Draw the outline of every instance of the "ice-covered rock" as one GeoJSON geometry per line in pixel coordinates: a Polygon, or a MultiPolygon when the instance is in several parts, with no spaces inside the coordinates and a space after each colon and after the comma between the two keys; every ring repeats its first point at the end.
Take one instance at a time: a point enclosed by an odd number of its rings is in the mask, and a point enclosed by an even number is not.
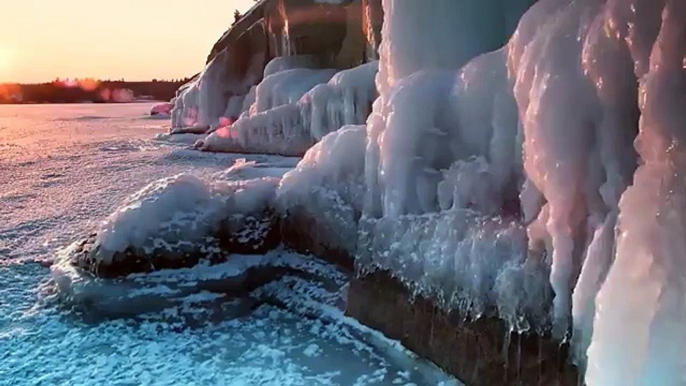
{"type": "Polygon", "coordinates": [[[263,73],[264,79],[279,72],[295,69],[316,69],[321,67],[320,59],[313,55],[293,55],[291,56],[278,56],[269,61],[265,67],[263,73]]]}
{"type": "Polygon", "coordinates": [[[460,315],[477,319],[482,316],[498,316],[508,322],[514,330],[519,332],[533,330],[543,333],[547,327],[549,306],[551,295],[547,278],[547,268],[542,255],[535,258],[528,256],[526,230],[518,221],[495,218],[485,218],[477,213],[462,209],[455,209],[436,213],[417,215],[404,215],[396,218],[386,217],[379,219],[364,217],[360,224],[360,238],[358,244],[358,263],[366,272],[381,269],[389,271],[417,295],[433,299],[444,309],[459,311],[460,315]]]}
{"type": "Polygon", "coordinates": [[[150,113],[151,116],[160,115],[164,115],[168,116],[171,115],[171,112],[174,106],[174,103],[162,103],[156,105],[151,108],[150,113]]]}
{"type": "Polygon", "coordinates": [[[500,22],[499,16],[510,15],[510,6],[518,5],[523,11],[525,2],[499,2],[477,3],[454,1],[442,1],[427,7],[404,1],[384,2],[384,22],[379,75],[377,80],[380,96],[368,121],[368,141],[365,166],[368,189],[366,212],[374,216],[393,216],[431,212],[439,209],[437,189],[442,177],[441,170],[447,169],[456,161],[466,161],[469,157],[480,156],[489,162],[494,187],[497,191],[509,189],[509,195],[516,194],[509,185],[517,178],[517,147],[518,133],[517,110],[504,66],[506,52],[499,51],[482,56],[460,70],[471,59],[480,54],[497,48],[505,42],[508,31],[500,22]],[[446,36],[461,36],[461,42],[458,46],[446,36]]]}
{"type": "Polygon", "coordinates": [[[273,208],[274,194],[279,181],[278,177],[265,176],[248,180],[206,182],[192,175],[183,174],[152,183],[131,197],[114,213],[105,220],[94,236],[83,242],[75,249],[71,259],[73,264],[104,277],[123,275],[134,272],[145,272],[157,269],[190,266],[204,259],[221,261],[229,253],[241,253],[262,252],[274,247],[280,240],[278,236],[278,217],[273,208]]]}
{"type": "Polygon", "coordinates": [[[357,224],[361,213],[365,187],[363,176],[364,146],[366,135],[365,126],[347,126],[325,136],[321,141],[308,150],[305,156],[295,169],[284,176],[277,191],[277,205],[283,216],[285,242],[300,248],[306,249],[323,256],[340,255],[334,259],[343,261],[348,265],[355,252],[358,230],[357,224]]]}
{"type": "Polygon", "coordinates": [[[623,193],[620,200],[615,259],[596,299],[595,316],[592,342],[588,352],[589,365],[586,377],[587,384],[610,385],[634,384],[639,385],[680,385],[686,381],[686,246],[684,242],[686,207],[684,176],[686,172],[686,151],[683,146],[686,135],[686,116],[683,107],[686,102],[686,4],[679,1],[665,1],[658,4],[635,0],[630,2],[608,1],[605,11],[605,20],[621,20],[617,33],[627,37],[624,41],[632,56],[636,75],[640,80],[638,105],[641,111],[639,130],[635,145],[642,162],[635,173],[632,186],[623,193]]]}
{"type": "Polygon", "coordinates": [[[684,292],[671,275],[680,275],[684,250],[672,233],[680,230],[682,191],[673,182],[686,168],[680,161],[680,129],[686,121],[677,105],[684,102],[683,66],[686,12],[680,1],[540,1],[523,19],[509,47],[509,68],[515,81],[515,91],[524,127],[524,162],[527,175],[536,186],[538,220],[529,227],[532,245],[538,240],[552,257],[551,283],[555,291],[555,316],[557,328],[565,332],[569,316],[573,316],[574,338],[579,363],[584,364],[586,349],[590,343],[586,381],[590,384],[681,384],[686,376],[684,361],[671,359],[683,357],[686,304],[671,294],[684,292]]]}

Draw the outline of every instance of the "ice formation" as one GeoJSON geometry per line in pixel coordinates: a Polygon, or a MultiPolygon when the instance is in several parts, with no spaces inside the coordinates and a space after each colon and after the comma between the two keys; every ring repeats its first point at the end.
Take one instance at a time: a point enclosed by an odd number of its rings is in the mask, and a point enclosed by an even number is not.
{"type": "Polygon", "coordinates": [[[635,73],[640,79],[638,94],[641,114],[636,147],[642,162],[634,176],[633,184],[621,197],[615,261],[597,298],[593,337],[589,353],[589,367],[586,378],[588,384],[609,385],[639,384],[644,385],[676,385],[686,383],[686,246],[683,236],[685,232],[686,194],[684,183],[686,168],[686,153],[683,147],[686,134],[686,116],[683,107],[686,102],[686,4],[681,1],[664,1],[659,4],[636,0],[629,4],[607,2],[606,19],[621,20],[619,31],[632,55],[635,73]]]}
{"type": "Polygon", "coordinates": [[[365,171],[366,194],[357,249],[359,261],[366,269],[381,268],[389,270],[416,292],[437,299],[442,306],[461,309],[464,315],[477,317],[496,309],[515,328],[522,330],[545,326],[547,306],[550,296],[542,257],[528,258],[525,227],[518,223],[518,188],[523,179],[521,156],[521,132],[516,104],[506,69],[507,50],[499,50],[473,58],[501,46],[514,26],[504,28],[499,18],[510,14],[508,7],[518,5],[523,12],[525,2],[494,5],[439,0],[429,8],[407,1],[385,1],[379,74],[376,80],[380,95],[368,120],[365,171]],[[458,44],[444,36],[469,36],[458,44]]]}
{"type": "MultiPolygon", "coordinates": [[[[497,48],[505,42],[514,25],[503,26],[502,17],[513,14],[509,7],[524,9],[525,1],[503,2],[470,2],[440,1],[430,7],[403,1],[387,1],[383,4],[385,14],[380,51],[381,59],[377,84],[380,96],[368,121],[369,140],[366,159],[366,171],[368,187],[367,212],[374,216],[398,216],[403,214],[431,212],[438,209],[437,186],[442,178],[440,170],[449,168],[455,161],[468,162],[469,156],[498,157],[515,157],[516,144],[513,139],[517,133],[516,107],[509,95],[506,73],[503,68],[504,54],[496,52],[482,57],[459,73],[459,69],[477,55],[497,48]],[[445,36],[462,36],[458,44],[445,36]]],[[[495,185],[505,185],[509,173],[505,173],[495,185]]],[[[496,162],[512,164],[512,160],[503,159],[496,162]]]]}
{"type": "Polygon", "coordinates": [[[172,112],[172,128],[177,132],[204,132],[222,125],[222,118],[229,114],[229,116],[240,114],[244,97],[253,85],[257,83],[261,77],[261,73],[256,70],[259,66],[259,55],[248,59],[248,64],[242,63],[233,51],[226,49],[213,58],[207,65],[203,71],[177,91],[172,112]]]}
{"type": "Polygon", "coordinates": [[[301,155],[327,133],[337,130],[343,126],[363,123],[370,111],[372,102],[376,97],[374,82],[378,62],[371,62],[355,68],[336,73],[332,70],[292,69],[269,73],[294,62],[278,59],[275,65],[273,60],[265,70],[266,78],[244,99],[243,112],[238,119],[217,130],[202,143],[201,149],[213,151],[256,152],[289,155],[301,155]]]}
{"type": "Polygon", "coordinates": [[[188,128],[196,125],[198,118],[198,77],[196,76],[186,84],[180,87],[176,94],[174,101],[174,107],[172,110],[172,129],[175,130],[188,128]]]}
{"type": "Polygon", "coordinates": [[[241,181],[208,183],[195,176],[188,174],[182,174],[154,182],[132,196],[115,212],[105,220],[98,231],[96,243],[98,247],[96,259],[105,264],[111,264],[115,254],[123,252],[130,248],[142,249],[151,253],[158,248],[167,248],[171,245],[202,243],[207,237],[213,237],[220,227],[220,223],[231,215],[261,212],[272,201],[279,178],[266,176],[241,181]]]}
{"type": "Polygon", "coordinates": [[[357,242],[358,221],[361,214],[365,188],[363,174],[366,131],[364,126],[346,126],[327,135],[309,150],[296,168],[285,175],[277,190],[277,206],[284,215],[300,212],[318,219],[320,230],[310,232],[314,234],[321,230],[325,234],[330,247],[353,253],[357,242]]]}
{"type": "MultiPolygon", "coordinates": [[[[540,0],[524,15],[510,43],[501,50],[466,60],[489,48],[488,34],[451,48],[454,42],[444,36],[457,36],[455,21],[475,11],[456,1],[437,2],[431,9],[405,1],[384,1],[385,15],[378,84],[380,96],[368,121],[366,168],[367,197],[361,231],[360,252],[374,264],[390,269],[423,292],[432,292],[442,301],[458,285],[478,314],[479,299],[488,301],[497,285],[475,286],[470,275],[459,276],[461,264],[477,277],[500,276],[497,235],[502,232],[497,226],[483,227],[490,221],[504,225],[512,215],[519,231],[502,237],[507,240],[527,239],[528,246],[519,245],[505,254],[512,265],[522,253],[521,268],[545,258],[550,267],[550,284],[554,292],[552,315],[553,332],[563,340],[572,332],[580,363],[589,344],[588,384],[682,384],[686,378],[686,303],[684,299],[683,224],[684,189],[681,130],[686,121],[679,106],[684,103],[684,56],[686,49],[686,5],[679,1],[540,0]],[[479,220],[446,220],[465,211],[479,220]],[[484,258],[488,265],[463,265],[484,258]],[[460,248],[472,249],[460,255],[460,248]]],[[[546,290],[522,291],[523,299],[538,294],[540,302],[533,301],[535,316],[544,310],[546,290]]],[[[522,310],[500,308],[514,300],[510,299],[498,306],[503,318],[515,321],[522,310]]]]}
{"type": "Polygon", "coordinates": [[[269,77],[269,76],[283,71],[295,69],[317,69],[321,67],[318,58],[312,55],[295,55],[291,56],[282,56],[272,59],[265,67],[263,73],[265,78],[269,77]]]}
{"type": "Polygon", "coordinates": [[[151,116],[158,115],[163,115],[167,116],[171,115],[171,111],[173,108],[174,104],[172,103],[163,103],[155,105],[151,108],[150,113],[151,116]]]}

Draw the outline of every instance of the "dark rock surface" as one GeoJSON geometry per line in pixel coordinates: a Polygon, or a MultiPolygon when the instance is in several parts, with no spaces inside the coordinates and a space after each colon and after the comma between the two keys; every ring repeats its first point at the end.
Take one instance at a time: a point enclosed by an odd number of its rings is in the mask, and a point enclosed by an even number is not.
{"type": "Polygon", "coordinates": [[[164,248],[160,247],[152,250],[141,248],[129,247],[123,252],[115,252],[109,264],[103,263],[99,257],[100,247],[96,241],[97,235],[93,234],[79,244],[70,257],[73,265],[98,277],[105,278],[113,278],[126,276],[133,273],[145,273],[163,269],[174,269],[191,267],[206,259],[212,263],[219,263],[227,260],[231,254],[263,254],[277,247],[281,242],[279,217],[274,211],[268,210],[261,213],[244,215],[232,215],[222,222],[218,231],[204,239],[193,242],[184,240],[164,248]]]}
{"type": "Polygon", "coordinates": [[[368,44],[367,59],[378,59],[378,52],[381,41],[381,33],[384,15],[383,13],[382,0],[362,0],[363,24],[364,31],[368,44]]]}
{"type": "Polygon", "coordinates": [[[429,300],[422,298],[414,298],[400,282],[390,276],[387,272],[378,271],[368,275],[353,278],[349,288],[347,314],[364,324],[380,331],[389,337],[398,340],[406,347],[421,356],[429,359],[470,386],[514,385],[557,386],[575,386],[581,384],[577,369],[568,363],[568,348],[545,335],[509,333],[504,322],[496,318],[484,317],[474,321],[466,321],[455,312],[448,313],[437,307],[429,300]]]}
{"type": "Polygon", "coordinates": [[[103,263],[98,256],[100,252],[100,247],[96,241],[96,235],[94,234],[80,243],[78,247],[73,251],[70,257],[72,265],[101,278],[113,278],[122,277],[135,273],[146,273],[164,269],[174,269],[191,267],[204,259],[216,262],[223,260],[226,256],[217,248],[218,240],[214,239],[208,241],[201,246],[187,244],[170,249],[157,248],[151,252],[131,247],[122,252],[115,253],[110,264],[103,263]]]}
{"type": "Polygon", "coordinates": [[[341,245],[340,241],[336,239],[335,231],[331,229],[317,216],[309,213],[301,207],[291,208],[281,221],[281,233],[284,244],[298,252],[312,254],[324,260],[342,267],[351,271],[354,269],[354,258],[353,254],[341,245]]]}
{"type": "Polygon", "coordinates": [[[368,60],[369,43],[368,34],[370,27],[377,38],[372,50],[377,49],[381,29],[380,0],[349,0],[336,4],[317,3],[313,0],[261,0],[228,30],[214,45],[208,57],[208,62],[224,50],[239,46],[243,48],[235,51],[237,56],[249,58],[261,51],[265,53],[265,62],[277,56],[312,55],[319,57],[322,67],[351,68],[368,60]],[[367,3],[379,4],[373,11],[368,12],[367,3]],[[370,15],[372,20],[367,22],[370,15]]]}
{"type": "Polygon", "coordinates": [[[252,214],[248,215],[233,215],[223,221],[221,225],[220,230],[216,236],[219,241],[219,245],[222,250],[231,253],[254,254],[262,254],[277,247],[281,243],[280,224],[279,215],[273,211],[269,210],[257,215],[252,214]]]}

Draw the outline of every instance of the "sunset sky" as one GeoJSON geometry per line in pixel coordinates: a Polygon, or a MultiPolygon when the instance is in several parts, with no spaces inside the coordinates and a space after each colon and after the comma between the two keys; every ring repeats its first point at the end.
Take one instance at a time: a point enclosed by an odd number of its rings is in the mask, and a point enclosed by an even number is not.
{"type": "Polygon", "coordinates": [[[0,82],[43,82],[61,78],[86,77],[135,80],[182,78],[200,71],[212,45],[232,22],[234,9],[244,11],[254,4],[253,0],[0,0],[0,82]]]}

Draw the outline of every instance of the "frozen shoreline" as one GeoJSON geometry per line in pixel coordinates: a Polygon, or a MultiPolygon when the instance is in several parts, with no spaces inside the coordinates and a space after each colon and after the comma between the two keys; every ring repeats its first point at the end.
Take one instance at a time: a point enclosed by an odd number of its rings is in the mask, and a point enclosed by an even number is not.
{"type": "MultiPolygon", "coordinates": [[[[323,384],[389,384],[398,383],[435,384],[434,380],[451,380],[434,369],[414,370],[418,364],[413,355],[343,316],[337,308],[320,308],[322,319],[305,318],[292,311],[266,304],[247,314],[235,304],[220,305],[223,301],[210,292],[189,293],[164,311],[125,318],[114,318],[95,313],[77,312],[54,300],[54,284],[49,283],[49,264],[56,250],[87,234],[127,196],[153,180],[184,171],[202,175],[224,170],[240,158],[260,160],[263,156],[200,153],[184,150],[183,146],[152,140],[155,134],[166,130],[166,122],[145,119],[144,114],[150,106],[124,105],[113,106],[71,105],[62,110],[57,106],[21,107],[21,117],[12,106],[0,106],[0,144],[15,143],[0,154],[0,160],[5,167],[0,173],[0,181],[8,188],[0,193],[0,212],[6,222],[0,224],[0,282],[10,284],[0,289],[0,363],[1,384],[8,378],[13,385],[30,385],[39,382],[84,385],[136,383],[159,384],[276,384],[280,385],[323,384]],[[234,317],[226,320],[215,319],[221,315],[234,317]]],[[[306,284],[296,278],[274,284],[307,289],[306,284]]],[[[293,306],[305,311],[315,303],[307,302],[293,306]]],[[[139,296],[150,290],[143,286],[139,296]]]]}

